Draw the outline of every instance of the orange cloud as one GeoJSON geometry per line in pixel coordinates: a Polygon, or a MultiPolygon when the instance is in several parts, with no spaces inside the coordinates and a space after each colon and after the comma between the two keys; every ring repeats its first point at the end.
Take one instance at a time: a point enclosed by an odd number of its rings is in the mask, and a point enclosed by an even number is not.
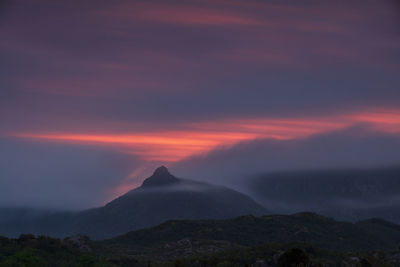
{"type": "Polygon", "coordinates": [[[167,162],[176,161],[191,155],[207,151],[219,145],[233,144],[243,140],[254,139],[256,135],[249,133],[233,133],[223,132],[213,133],[185,131],[169,132],[125,135],[108,135],[64,134],[17,134],[18,137],[43,140],[58,142],[69,143],[92,145],[111,146],[121,148],[124,152],[139,155],[144,159],[150,161],[162,161],[167,162]]]}
{"type": "Polygon", "coordinates": [[[391,133],[400,133],[400,110],[376,110],[328,117],[292,118],[268,118],[240,119],[186,124],[184,130],[175,131],[145,132],[126,134],[82,134],[76,133],[72,134],[58,133],[20,133],[13,135],[17,137],[65,143],[115,147],[126,153],[137,155],[147,161],[175,162],[196,154],[206,153],[219,146],[228,147],[243,141],[248,141],[260,138],[269,138],[279,140],[302,138],[315,134],[338,130],[359,123],[370,123],[375,130],[391,133]]]}

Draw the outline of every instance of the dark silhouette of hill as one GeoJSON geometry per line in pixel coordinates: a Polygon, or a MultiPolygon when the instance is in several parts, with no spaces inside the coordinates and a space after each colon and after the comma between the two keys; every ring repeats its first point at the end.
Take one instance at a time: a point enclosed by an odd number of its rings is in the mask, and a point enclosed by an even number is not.
{"type": "Polygon", "coordinates": [[[0,219],[0,235],[17,236],[22,233],[44,234],[59,237],[63,237],[75,234],[85,234],[94,239],[102,239],[125,233],[134,230],[154,226],[170,219],[221,219],[250,214],[261,215],[266,213],[265,209],[249,197],[243,194],[225,187],[178,178],[170,174],[167,168],[163,166],[155,170],[154,174],[143,182],[142,186],[129,192],[101,207],[73,213],[40,212],[36,214],[32,212],[26,214],[19,212],[11,212],[10,219],[0,219]]]}
{"type": "Polygon", "coordinates": [[[390,168],[362,169],[324,170],[287,172],[279,172],[259,175],[253,179],[249,179],[250,194],[258,201],[271,211],[275,213],[292,213],[306,210],[315,212],[341,220],[356,221],[374,217],[382,218],[396,223],[400,223],[400,198],[398,194],[400,191],[400,167],[391,167],[390,168]]]}
{"type": "Polygon", "coordinates": [[[0,236],[0,266],[135,266],[139,267],[154,266],[304,266],[400,266],[400,252],[398,248],[400,241],[400,226],[380,219],[371,219],[355,223],[341,222],[309,212],[304,212],[291,215],[273,215],[258,217],[248,215],[224,220],[172,220],[151,228],[134,231],[104,241],[92,241],[88,238],[80,235],[62,239],[26,234],[14,239],[10,239],[0,236]]]}
{"type": "Polygon", "coordinates": [[[271,215],[259,217],[253,216],[243,216],[231,219],[221,220],[172,220],[152,228],[134,231],[99,243],[103,248],[114,252],[130,250],[136,252],[151,248],[155,248],[163,244],[174,242],[184,239],[203,240],[220,240],[242,246],[255,246],[269,243],[282,244],[296,242],[311,244],[324,249],[343,251],[395,250],[397,250],[400,243],[400,226],[378,219],[373,219],[356,223],[342,222],[313,213],[304,212],[291,215],[271,215]]]}

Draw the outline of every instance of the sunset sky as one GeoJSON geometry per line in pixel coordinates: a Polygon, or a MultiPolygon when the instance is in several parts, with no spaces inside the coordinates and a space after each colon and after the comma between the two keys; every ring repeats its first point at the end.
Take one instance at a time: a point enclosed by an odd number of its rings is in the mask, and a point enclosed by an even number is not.
{"type": "Polygon", "coordinates": [[[149,1],[105,1],[6,0],[0,3],[0,206],[6,205],[83,208],[99,205],[139,185],[155,166],[167,165],[179,175],[225,184],[234,183],[223,178],[239,173],[244,175],[275,169],[290,169],[338,167],[371,167],[400,164],[400,5],[396,0],[282,1],[231,0],[149,1]]]}

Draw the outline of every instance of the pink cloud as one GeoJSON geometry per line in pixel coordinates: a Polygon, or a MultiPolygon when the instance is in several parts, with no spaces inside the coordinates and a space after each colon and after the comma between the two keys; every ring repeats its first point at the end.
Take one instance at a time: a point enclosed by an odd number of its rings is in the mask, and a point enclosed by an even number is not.
{"type": "Polygon", "coordinates": [[[142,10],[138,16],[139,18],[147,20],[158,21],[169,23],[187,24],[200,25],[207,25],[211,26],[216,25],[260,25],[261,22],[251,18],[242,15],[225,13],[215,11],[210,9],[196,8],[170,8],[163,7],[155,9],[146,9],[142,10]]]}
{"type": "Polygon", "coordinates": [[[136,20],[156,21],[166,23],[193,25],[215,26],[230,25],[260,25],[261,22],[251,17],[236,11],[223,11],[209,7],[184,6],[146,3],[137,3],[133,4],[131,3],[125,4],[126,3],[119,5],[110,10],[96,11],[95,14],[110,17],[123,19],[136,20]]]}

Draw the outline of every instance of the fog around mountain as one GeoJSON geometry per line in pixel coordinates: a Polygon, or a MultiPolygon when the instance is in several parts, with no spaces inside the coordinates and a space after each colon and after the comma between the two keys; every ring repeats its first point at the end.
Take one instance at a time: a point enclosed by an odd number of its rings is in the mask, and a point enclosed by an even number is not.
{"type": "Polygon", "coordinates": [[[400,223],[400,217],[398,211],[400,208],[400,198],[398,194],[400,187],[400,166],[393,167],[370,169],[353,169],[310,171],[286,172],[278,172],[266,174],[259,174],[248,181],[249,189],[254,197],[270,210],[276,213],[292,213],[307,210],[312,211],[342,220],[353,221],[375,217],[382,218],[396,223],[400,223]]]}

